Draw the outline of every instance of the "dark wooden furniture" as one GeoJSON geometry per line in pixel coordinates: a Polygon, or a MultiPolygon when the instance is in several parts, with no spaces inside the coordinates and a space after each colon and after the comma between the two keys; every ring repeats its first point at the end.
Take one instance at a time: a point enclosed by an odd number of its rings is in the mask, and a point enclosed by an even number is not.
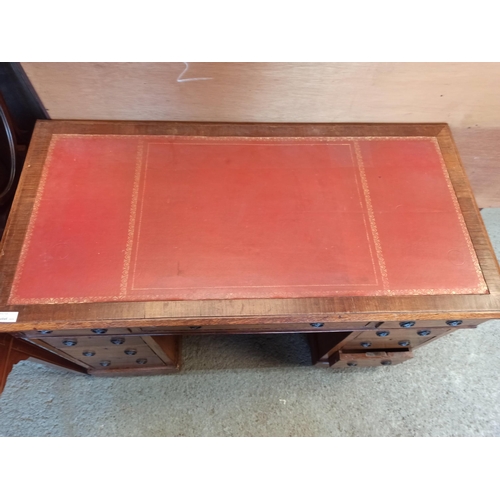
{"type": "Polygon", "coordinates": [[[48,119],[49,117],[35,92],[20,63],[0,62],[0,237],[3,232],[12,201],[34,127],[37,119],[48,119]]]}
{"type": "Polygon", "coordinates": [[[0,325],[3,384],[12,364],[29,356],[95,375],[170,373],[179,369],[181,336],[193,334],[308,333],[313,363],[345,368],[396,364],[412,357],[414,350],[458,328],[472,329],[485,320],[500,318],[500,271],[447,124],[251,124],[139,122],[38,121],[0,250],[0,325]]]}

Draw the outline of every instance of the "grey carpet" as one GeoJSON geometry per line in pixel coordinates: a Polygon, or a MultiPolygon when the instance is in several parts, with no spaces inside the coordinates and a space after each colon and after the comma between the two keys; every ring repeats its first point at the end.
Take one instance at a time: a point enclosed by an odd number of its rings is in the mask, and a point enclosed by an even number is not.
{"type": "MultiPolygon", "coordinates": [[[[416,351],[414,359],[398,366],[340,371],[309,367],[309,354],[304,335],[267,336],[199,337],[186,338],[183,345],[184,368],[181,373],[170,376],[103,379],[67,373],[56,368],[25,361],[15,367],[0,398],[0,435],[5,436],[500,436],[500,321],[491,321],[472,331],[458,331],[416,351]]],[[[489,209],[482,212],[492,242],[500,256],[500,210],[489,209]]]]}

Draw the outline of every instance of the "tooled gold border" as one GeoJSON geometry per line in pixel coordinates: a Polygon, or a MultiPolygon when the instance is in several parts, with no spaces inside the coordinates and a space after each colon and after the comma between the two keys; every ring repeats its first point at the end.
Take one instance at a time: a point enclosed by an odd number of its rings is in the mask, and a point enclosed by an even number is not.
{"type": "Polygon", "coordinates": [[[120,297],[125,297],[127,293],[127,289],[133,244],[133,238],[135,230],[137,210],[137,206],[139,195],[139,188],[143,157],[144,145],[144,141],[141,140],[138,146],[134,178],[128,230],[126,246],[120,286],[120,297]]]}
{"type": "MultiPolygon", "coordinates": [[[[139,250],[139,242],[143,215],[144,201],[144,195],[146,188],[146,183],[148,168],[147,168],[149,156],[150,146],[165,143],[148,142],[147,149],[143,180],[143,186],[140,204],[139,220],[137,231],[138,236],[135,245],[135,256],[133,269],[132,282],[130,289],[131,292],[142,290],[166,290],[189,289],[196,289],[199,287],[155,287],[139,288],[135,287],[135,280],[139,250]]],[[[334,284],[286,285],[260,285],[232,286],[228,285],[219,287],[202,287],[205,289],[210,289],[253,288],[289,288],[312,287],[335,287],[354,286],[351,282],[350,284],[334,284]]],[[[354,285],[360,287],[362,286],[374,287],[379,285],[378,278],[372,252],[370,239],[366,232],[366,238],[372,264],[375,283],[358,283],[354,285]]],[[[349,150],[352,166],[356,168],[356,163],[352,155],[352,144],[346,143],[339,146],[347,146],[349,150]]],[[[362,207],[362,201],[357,178],[354,172],[354,179],[360,203],[362,207]]],[[[363,221],[366,229],[365,212],[363,214],[363,221]]]]}
{"type": "MultiPolygon", "coordinates": [[[[54,150],[58,139],[73,136],[70,134],[53,134],[50,140],[46,158],[43,165],[40,179],[28,227],[21,251],[17,267],[16,268],[11,290],[8,300],[8,304],[48,304],[66,302],[87,302],[82,298],[66,301],[64,298],[38,299],[24,299],[17,296],[17,289],[23,273],[26,260],[44,191],[54,150]]],[[[134,206],[134,197],[138,188],[141,167],[142,155],[143,141],[140,141],[138,149],[134,179],[132,207],[134,206]]],[[[125,280],[125,288],[128,276],[127,259],[130,263],[130,254],[128,242],[125,254],[124,265],[121,280],[120,296],[113,296],[112,300],[119,300],[123,295],[123,283],[125,280]]],[[[133,233],[133,217],[135,221],[135,212],[131,208],[131,211],[128,234],[133,233]]],[[[90,297],[88,301],[106,300],[112,297],[90,297]]],[[[128,136],[113,136],[125,138],[128,136]]],[[[85,135],[78,136],[85,137],[85,135]]]]}
{"type": "Polygon", "coordinates": [[[380,240],[378,232],[368,184],[363,160],[360,148],[357,141],[354,141],[354,147],[362,184],[371,230],[376,250],[377,257],[382,278],[383,288],[388,289],[390,288],[387,270],[380,240]]]}
{"type": "Polygon", "coordinates": [[[279,136],[272,137],[268,136],[206,136],[188,135],[162,134],[156,135],[132,134],[128,135],[120,134],[55,134],[52,136],[64,137],[95,138],[106,139],[111,137],[129,139],[130,137],[155,140],[171,138],[188,142],[196,140],[219,141],[235,141],[239,140],[243,142],[254,141],[284,142],[288,141],[295,142],[312,140],[316,142],[353,141],[367,141],[378,140],[382,141],[397,140],[426,140],[433,139],[433,136],[303,136],[299,137],[279,136]]]}
{"type": "Polygon", "coordinates": [[[9,304],[16,304],[21,303],[20,300],[17,296],[18,285],[22,275],[35,225],[39,208],[48,176],[48,172],[50,163],[56,143],[59,137],[56,135],[52,135],[47,152],[47,155],[42,170],[40,180],[27,230],[21,251],[17,267],[16,268],[11,290],[8,301],[9,304]]]}
{"type": "MultiPolygon", "coordinates": [[[[479,292],[474,288],[462,288],[458,289],[431,289],[379,290],[371,291],[369,295],[361,295],[358,288],[351,291],[339,290],[334,290],[328,291],[328,295],[323,295],[321,292],[313,297],[309,296],[293,297],[278,297],[283,298],[301,299],[304,298],[326,298],[331,296],[354,297],[367,298],[377,296],[414,296],[431,295],[435,296],[440,295],[459,295],[476,294],[479,292]]],[[[200,299],[165,299],[164,295],[146,295],[123,297],[119,295],[113,296],[75,297],[65,297],[46,299],[21,299],[15,304],[20,305],[35,305],[85,303],[108,302],[125,302],[166,301],[202,300],[200,299]]],[[[271,297],[254,296],[245,295],[247,296],[227,297],[225,298],[246,299],[269,298],[271,297]]],[[[206,300],[216,300],[221,298],[209,298],[206,300]]]]}
{"type": "Polygon", "coordinates": [[[441,151],[437,138],[433,137],[433,143],[435,147],[445,179],[447,185],[450,193],[455,210],[457,214],[462,231],[468,247],[476,274],[478,278],[478,290],[482,290],[478,293],[484,293],[488,290],[477,256],[460,207],[453,185],[451,181],[447,167],[443,157],[441,151]]]}
{"type": "MultiPolygon", "coordinates": [[[[178,139],[184,139],[188,142],[193,139],[224,140],[242,140],[242,142],[257,140],[270,141],[304,141],[311,140],[315,142],[353,141],[356,145],[356,154],[359,155],[359,146],[356,141],[383,140],[433,140],[439,157],[452,198],[478,276],[484,287],[452,289],[415,289],[393,290],[388,289],[369,292],[371,296],[419,295],[466,294],[484,293],[487,288],[469,235],[443,158],[436,138],[431,136],[421,136],[347,137],[245,137],[229,136],[219,137],[207,136],[147,135],[133,135],[137,138],[155,139],[171,137],[178,139]]],[[[28,227],[15,274],[8,302],[10,304],[45,304],[68,303],[84,303],[102,301],[133,301],[131,297],[125,298],[122,294],[122,288],[119,296],[69,297],[52,298],[48,299],[22,299],[17,297],[18,284],[23,271],[40,204],[48,174],[48,167],[58,138],[65,137],[93,137],[106,138],[111,137],[130,138],[130,135],[107,134],[53,134],[50,142],[46,159],[43,167],[39,185],[28,227]]],[[[139,296],[137,301],[163,299],[163,296],[154,295],[139,296]]],[[[127,261],[127,255],[125,258],[121,286],[128,277],[124,278],[127,261]]],[[[134,182],[134,194],[135,192],[135,180],[140,178],[140,167],[136,166],[136,176],[134,182]]],[[[332,290],[329,294],[337,295],[346,294],[346,290],[338,291],[332,290]]],[[[363,168],[362,182],[364,187],[366,180],[365,173],[363,168]]],[[[129,223],[129,236],[133,215],[132,210],[129,223]]],[[[367,295],[353,294],[357,296],[366,297],[367,295]]],[[[370,199],[370,207],[373,213],[370,199]]],[[[378,241],[378,233],[375,241],[378,241]]]]}
{"type": "MultiPolygon", "coordinates": [[[[365,230],[365,234],[367,235],[368,245],[372,265],[376,279],[376,285],[379,286],[379,277],[376,268],[375,261],[372,248],[372,243],[368,237],[368,232],[367,217],[367,210],[364,209],[359,183],[357,176],[355,175],[356,190],[357,190],[360,206],[363,213],[363,222],[365,230]]],[[[354,166],[358,163],[354,158],[352,154],[352,147],[350,147],[351,160],[354,166]]],[[[359,170],[359,163],[358,165],[358,172],[361,178],[361,173],[359,170]]],[[[366,199],[365,204],[366,206],[366,199]]]]}
{"type": "Polygon", "coordinates": [[[141,194],[140,201],[139,205],[140,205],[139,217],[137,227],[137,237],[135,243],[135,254],[131,284],[131,290],[134,290],[135,281],[138,255],[141,230],[144,206],[144,201],[148,169],[150,148],[150,143],[148,143],[146,150],[146,156],[144,172],[141,194]]]}

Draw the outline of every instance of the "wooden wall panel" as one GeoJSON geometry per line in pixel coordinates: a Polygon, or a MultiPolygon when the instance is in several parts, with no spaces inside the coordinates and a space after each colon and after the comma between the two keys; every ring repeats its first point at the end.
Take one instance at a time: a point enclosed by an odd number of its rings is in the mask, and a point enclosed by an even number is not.
{"type": "Polygon", "coordinates": [[[51,117],[55,119],[83,119],[282,122],[446,122],[450,124],[473,186],[480,207],[500,206],[500,67],[499,63],[189,63],[187,70],[185,63],[23,63],[24,68],[51,117]]]}
{"type": "Polygon", "coordinates": [[[479,127],[467,128],[453,128],[453,135],[463,163],[465,167],[473,189],[478,205],[482,208],[495,207],[500,208],[500,125],[499,128],[488,128],[484,129],[479,127]]]}

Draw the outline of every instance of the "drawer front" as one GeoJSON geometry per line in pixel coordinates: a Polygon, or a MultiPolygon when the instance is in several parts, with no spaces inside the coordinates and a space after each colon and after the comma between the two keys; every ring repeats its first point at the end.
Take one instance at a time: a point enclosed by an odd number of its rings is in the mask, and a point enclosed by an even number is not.
{"type": "Polygon", "coordinates": [[[140,337],[132,337],[126,338],[124,343],[116,345],[110,342],[103,343],[101,338],[97,344],[93,337],[82,338],[83,342],[81,344],[79,338],[75,339],[79,342],[73,346],[60,345],[60,339],[43,339],[47,344],[84,363],[91,368],[102,370],[109,369],[157,367],[166,365],[140,337]]]}
{"type": "Polygon", "coordinates": [[[48,337],[41,339],[46,343],[61,350],[66,350],[73,347],[90,347],[107,348],[117,346],[132,346],[143,345],[144,343],[140,336],[120,335],[108,336],[89,336],[67,335],[66,336],[48,337]]]}
{"type": "Polygon", "coordinates": [[[486,320],[482,319],[463,319],[452,317],[447,320],[417,320],[391,321],[383,322],[380,327],[384,329],[397,329],[402,328],[406,329],[415,328],[461,328],[474,327],[486,320]]]}
{"type": "Polygon", "coordinates": [[[125,357],[121,356],[115,357],[98,353],[94,361],[89,362],[89,366],[95,369],[102,370],[125,369],[153,368],[158,367],[166,367],[165,363],[149,349],[141,349],[137,355],[133,357],[125,357]]]}
{"type": "Polygon", "coordinates": [[[412,351],[408,349],[409,350],[395,351],[381,351],[358,353],[350,353],[342,351],[338,351],[333,354],[329,361],[332,368],[343,368],[366,367],[376,367],[389,366],[401,363],[414,357],[412,351]]]}
{"type": "Polygon", "coordinates": [[[364,330],[368,328],[373,328],[380,323],[370,322],[358,322],[342,323],[322,322],[321,321],[308,323],[291,323],[269,324],[250,324],[246,325],[238,324],[214,325],[197,325],[169,327],[141,327],[140,331],[146,333],[154,333],[158,334],[164,332],[172,333],[197,334],[209,333],[213,334],[218,333],[291,333],[295,332],[312,333],[317,333],[329,331],[364,330]]]}
{"type": "Polygon", "coordinates": [[[396,349],[417,347],[439,336],[452,331],[455,329],[445,328],[419,328],[417,329],[389,329],[385,330],[379,329],[375,331],[366,331],[357,336],[342,347],[343,351],[367,349],[396,349]]]}
{"type": "Polygon", "coordinates": [[[119,335],[129,335],[132,333],[132,329],[128,328],[96,328],[92,329],[50,330],[31,330],[23,332],[27,338],[36,338],[45,340],[45,339],[54,337],[75,336],[87,336],[98,339],[102,336],[119,335]]]}
{"type": "Polygon", "coordinates": [[[404,335],[401,339],[397,339],[394,337],[390,339],[356,339],[353,341],[347,343],[341,348],[345,351],[354,351],[376,349],[388,349],[411,348],[416,348],[435,337],[423,339],[412,339],[404,335]]]}

